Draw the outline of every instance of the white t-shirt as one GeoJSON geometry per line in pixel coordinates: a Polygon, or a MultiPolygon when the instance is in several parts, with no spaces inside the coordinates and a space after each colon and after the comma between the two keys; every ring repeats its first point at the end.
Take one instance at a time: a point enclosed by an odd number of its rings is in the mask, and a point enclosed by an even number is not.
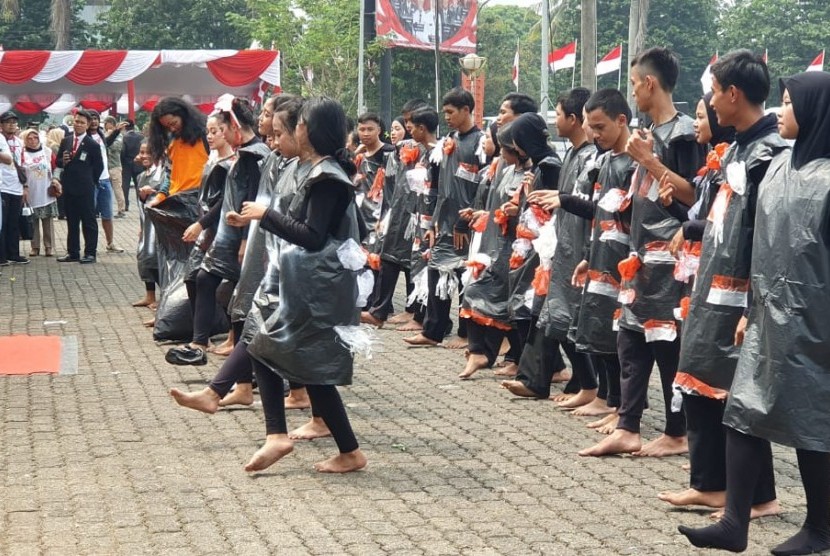
{"type": "Polygon", "coordinates": [[[51,159],[52,155],[51,149],[42,146],[40,150],[33,153],[24,149],[21,153],[21,166],[24,170],[27,176],[28,193],[29,205],[33,208],[43,207],[55,202],[56,198],[48,195],[47,191],[52,179],[51,159]]]}
{"type": "Polygon", "coordinates": [[[103,171],[98,180],[110,179],[108,168],[108,164],[106,146],[104,139],[97,131],[90,133],[90,135],[98,144],[101,150],[103,161],[103,171]]]}
{"type": "MultiPolygon", "coordinates": [[[[0,192],[23,196],[23,185],[19,182],[17,171],[14,164],[4,164],[0,163],[0,192]]],[[[19,155],[23,147],[18,138],[14,137],[8,140],[3,134],[0,134],[0,152],[11,154],[14,160],[19,162],[19,155]]]]}

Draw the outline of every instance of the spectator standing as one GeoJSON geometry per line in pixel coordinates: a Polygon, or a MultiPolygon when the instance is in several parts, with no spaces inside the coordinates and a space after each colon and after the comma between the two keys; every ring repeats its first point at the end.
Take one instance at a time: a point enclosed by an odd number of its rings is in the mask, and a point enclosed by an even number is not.
{"type": "Polygon", "coordinates": [[[125,123],[118,124],[114,117],[108,116],[104,121],[107,165],[110,175],[111,185],[112,191],[116,201],[117,212],[114,218],[123,218],[125,215],[125,194],[122,185],[122,165],[121,154],[123,150],[123,139],[119,130],[124,129],[125,123]]]}
{"type": "Polygon", "coordinates": [[[20,264],[28,264],[30,260],[19,255],[19,222],[23,205],[28,201],[27,194],[27,188],[21,181],[16,167],[19,163],[22,150],[22,143],[16,134],[18,130],[18,118],[14,112],[6,111],[0,117],[0,130],[2,130],[3,142],[0,146],[0,155],[10,155],[11,160],[0,159],[0,194],[2,198],[2,228],[0,232],[0,266],[6,266],[11,263],[20,264]]]}
{"type": "Polygon", "coordinates": [[[37,129],[28,129],[19,134],[24,146],[20,156],[20,166],[26,176],[26,181],[29,191],[29,204],[33,210],[33,235],[31,241],[31,248],[30,257],[39,256],[42,242],[45,256],[53,256],[54,232],[52,222],[57,213],[56,194],[60,195],[60,187],[50,188],[56,157],[49,148],[42,143],[37,129]]]}

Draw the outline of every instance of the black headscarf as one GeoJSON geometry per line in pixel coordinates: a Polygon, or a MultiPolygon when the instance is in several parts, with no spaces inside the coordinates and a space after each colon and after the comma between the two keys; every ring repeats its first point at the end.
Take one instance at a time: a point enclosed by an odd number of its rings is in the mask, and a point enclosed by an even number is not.
{"type": "Polygon", "coordinates": [[[545,121],[539,114],[533,113],[524,113],[512,122],[512,127],[514,144],[527,154],[532,161],[534,165],[538,165],[544,158],[555,154],[548,142],[549,135],[545,121]]]}
{"type": "Polygon", "coordinates": [[[820,72],[806,72],[779,80],[782,96],[785,88],[789,93],[796,121],[799,127],[798,135],[792,153],[792,165],[795,169],[799,169],[813,160],[823,158],[830,158],[830,73],[820,72]]]}
{"type": "Polygon", "coordinates": [[[491,139],[494,145],[495,149],[493,156],[494,159],[500,155],[501,146],[498,140],[498,127],[499,129],[498,122],[494,121],[490,124],[489,128],[491,139]]]}
{"type": "Polygon", "coordinates": [[[713,147],[723,142],[730,144],[734,142],[736,133],[735,128],[731,126],[724,127],[719,124],[716,112],[710,105],[713,93],[709,92],[704,95],[703,100],[706,110],[712,137],[708,143],[713,147]]]}

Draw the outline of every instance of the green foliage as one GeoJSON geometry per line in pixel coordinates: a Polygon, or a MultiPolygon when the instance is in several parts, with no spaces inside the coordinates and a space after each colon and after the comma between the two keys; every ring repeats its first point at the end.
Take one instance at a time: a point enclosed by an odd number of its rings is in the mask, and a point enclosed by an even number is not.
{"type": "MultiPolygon", "coordinates": [[[[24,0],[18,2],[18,13],[4,12],[0,18],[0,42],[5,50],[29,49],[34,50],[46,50],[54,48],[55,43],[49,31],[51,0],[24,0]]],[[[72,29],[72,39],[71,43],[73,48],[83,48],[88,44],[86,24],[79,17],[81,2],[73,2],[72,29]]]]}
{"type": "Polygon", "coordinates": [[[226,48],[237,49],[249,47],[252,39],[245,27],[232,28],[228,22],[231,13],[238,17],[246,17],[249,13],[245,0],[144,0],[137,2],[133,0],[111,0],[111,7],[102,17],[96,28],[100,48],[126,49],[218,49],[226,48]]]}

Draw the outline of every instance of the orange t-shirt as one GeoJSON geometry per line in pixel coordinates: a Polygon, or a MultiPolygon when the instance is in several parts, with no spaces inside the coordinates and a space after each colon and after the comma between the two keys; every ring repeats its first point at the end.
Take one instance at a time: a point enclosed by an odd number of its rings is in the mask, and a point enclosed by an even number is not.
{"type": "Polygon", "coordinates": [[[201,180],[204,167],[208,160],[208,154],[202,141],[197,141],[193,146],[177,138],[172,140],[168,148],[168,155],[171,165],[170,185],[168,195],[173,195],[177,193],[199,188],[201,184],[201,180]]]}

